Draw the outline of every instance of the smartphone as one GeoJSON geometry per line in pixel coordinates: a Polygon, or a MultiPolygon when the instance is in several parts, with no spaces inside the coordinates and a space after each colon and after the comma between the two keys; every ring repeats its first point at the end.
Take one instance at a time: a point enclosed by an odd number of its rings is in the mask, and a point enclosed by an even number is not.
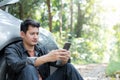
{"type": "Polygon", "coordinates": [[[63,49],[69,50],[69,49],[71,45],[71,43],[70,42],[66,42],[64,45],[63,49]]]}
{"type": "MultiPolygon", "coordinates": [[[[70,42],[66,42],[63,47],[63,49],[69,50],[69,49],[71,45],[71,43],[70,42]]],[[[62,60],[57,60],[56,65],[60,66],[62,64],[62,60]]],[[[70,59],[67,61],[70,62],[70,59]]]]}

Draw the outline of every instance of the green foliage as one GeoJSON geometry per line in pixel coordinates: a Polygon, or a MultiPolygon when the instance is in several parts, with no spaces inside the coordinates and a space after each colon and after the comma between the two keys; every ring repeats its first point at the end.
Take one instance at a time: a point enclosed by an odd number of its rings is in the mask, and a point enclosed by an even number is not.
{"type": "Polygon", "coordinates": [[[73,60],[77,59],[76,60],[80,59],[82,61],[86,63],[97,63],[101,61],[102,60],[102,56],[103,56],[101,53],[99,46],[96,45],[96,43],[88,39],[82,38],[77,38],[72,41],[73,45],[71,49],[72,54],[74,55],[75,53],[75,55],[78,54],[77,57],[73,57],[73,60]]]}
{"type": "MultiPolygon", "coordinates": [[[[55,37],[57,42],[59,43],[57,44],[61,44],[58,46],[63,47],[63,44],[67,41],[71,42],[72,44],[71,49],[70,47],[71,55],[71,59],[73,63],[81,64],[82,62],[82,64],[93,63],[97,63],[101,62],[101,61],[103,58],[103,54],[101,53],[105,50],[101,50],[104,48],[99,48],[101,47],[97,45],[99,44],[96,44],[95,40],[93,41],[89,39],[85,38],[75,38],[75,35],[69,35],[71,34],[66,35],[62,35],[62,37],[60,40],[59,33],[54,34],[55,37]]],[[[65,31],[64,33],[66,34],[65,31]]]]}
{"type": "MultiPolygon", "coordinates": [[[[61,48],[63,47],[63,45],[66,41],[70,41],[72,44],[71,48],[70,49],[72,58],[72,62],[77,63],[98,63],[103,61],[106,60],[106,55],[110,56],[110,61],[118,61],[120,58],[120,24],[116,24],[115,26],[109,24],[111,23],[105,23],[105,18],[108,15],[102,14],[108,10],[106,9],[108,8],[104,8],[103,5],[100,5],[100,2],[104,0],[73,0],[73,23],[72,21],[73,30],[75,31],[71,32],[70,29],[70,5],[70,0],[61,0],[55,1],[57,0],[51,0],[51,5],[52,23],[52,29],[55,38],[61,48]],[[60,16],[62,13],[62,33],[60,38],[60,16]],[[79,11],[78,9],[78,5],[80,9],[79,11]],[[76,36],[79,35],[81,36],[76,36]]],[[[9,6],[9,12],[16,17],[21,19],[23,20],[27,18],[32,18],[39,21],[41,23],[41,27],[48,29],[49,27],[48,22],[49,24],[48,13],[48,9],[46,4],[46,0],[20,0],[20,2],[9,6]]],[[[117,10],[113,7],[112,10],[113,11],[117,10]]],[[[111,9],[112,8],[110,8],[107,9],[111,9]]],[[[111,63],[114,64],[114,63],[115,62],[111,63]]]]}
{"type": "Polygon", "coordinates": [[[27,18],[33,18],[34,20],[35,16],[35,10],[36,10],[40,7],[37,5],[39,5],[45,1],[41,0],[20,0],[19,2],[13,5],[10,5],[9,8],[9,13],[13,14],[14,16],[23,20],[27,18]]]}
{"type": "Polygon", "coordinates": [[[106,74],[109,76],[115,76],[115,73],[118,71],[120,71],[120,62],[118,61],[111,61],[108,66],[106,70],[106,74]]]}
{"type": "Polygon", "coordinates": [[[114,30],[117,32],[114,34],[116,38],[116,42],[112,51],[110,62],[108,66],[106,71],[107,75],[112,76],[114,76],[116,71],[120,71],[120,32],[119,34],[120,26],[119,28],[120,25],[118,24],[117,24],[114,26],[114,30]]]}

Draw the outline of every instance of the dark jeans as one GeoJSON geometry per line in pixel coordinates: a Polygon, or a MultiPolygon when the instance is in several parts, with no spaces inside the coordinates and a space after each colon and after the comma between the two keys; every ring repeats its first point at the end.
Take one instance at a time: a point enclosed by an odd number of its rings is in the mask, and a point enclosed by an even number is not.
{"type": "MultiPolygon", "coordinates": [[[[71,64],[67,63],[66,65],[59,68],[51,75],[47,78],[45,79],[48,80],[83,80],[83,79],[79,73],[71,64]]],[[[21,73],[18,80],[39,80],[38,77],[38,72],[34,66],[30,65],[29,65],[25,67],[21,73]]]]}

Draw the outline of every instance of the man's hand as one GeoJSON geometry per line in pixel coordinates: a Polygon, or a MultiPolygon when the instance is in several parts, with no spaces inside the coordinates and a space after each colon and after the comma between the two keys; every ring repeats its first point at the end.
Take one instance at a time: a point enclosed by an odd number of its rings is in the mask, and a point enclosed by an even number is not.
{"type": "Polygon", "coordinates": [[[70,57],[70,52],[64,49],[60,49],[58,50],[54,50],[50,52],[46,55],[48,59],[49,62],[53,62],[58,60],[62,60],[64,62],[62,63],[67,63],[70,57]]]}
{"type": "Polygon", "coordinates": [[[53,50],[47,54],[39,57],[37,58],[34,64],[36,66],[38,66],[45,63],[50,62],[54,62],[58,60],[62,60],[62,64],[66,64],[68,61],[70,57],[70,52],[64,49],[59,49],[57,50],[53,50]]]}

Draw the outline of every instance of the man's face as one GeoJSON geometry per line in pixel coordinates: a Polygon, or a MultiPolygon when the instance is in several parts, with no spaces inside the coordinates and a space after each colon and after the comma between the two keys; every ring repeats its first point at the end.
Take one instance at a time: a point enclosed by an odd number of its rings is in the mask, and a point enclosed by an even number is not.
{"type": "Polygon", "coordinates": [[[28,45],[31,46],[32,46],[36,45],[38,41],[39,29],[40,28],[29,26],[27,32],[26,33],[22,32],[21,33],[21,37],[23,38],[23,42],[28,45]]]}

